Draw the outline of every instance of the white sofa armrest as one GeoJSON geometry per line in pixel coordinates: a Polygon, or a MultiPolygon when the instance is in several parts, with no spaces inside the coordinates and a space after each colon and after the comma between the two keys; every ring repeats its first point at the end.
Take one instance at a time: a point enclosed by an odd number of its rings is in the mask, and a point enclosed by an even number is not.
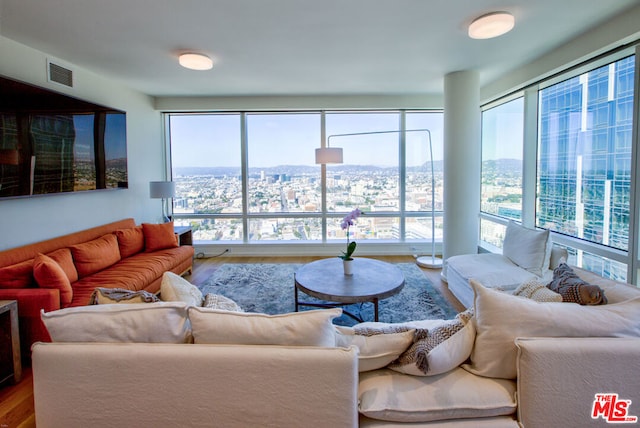
{"type": "Polygon", "coordinates": [[[640,338],[518,338],[516,342],[518,353],[517,367],[518,409],[518,419],[524,427],[528,428],[604,426],[606,412],[600,408],[597,421],[591,418],[597,394],[618,394],[619,400],[633,400],[629,410],[629,416],[640,416],[640,338]]]}
{"type": "Polygon", "coordinates": [[[357,427],[357,349],[270,346],[121,343],[36,343],[33,347],[33,370],[36,423],[39,428],[56,427],[212,426],[229,427],[304,427],[311,421],[318,427],[357,427]]]}

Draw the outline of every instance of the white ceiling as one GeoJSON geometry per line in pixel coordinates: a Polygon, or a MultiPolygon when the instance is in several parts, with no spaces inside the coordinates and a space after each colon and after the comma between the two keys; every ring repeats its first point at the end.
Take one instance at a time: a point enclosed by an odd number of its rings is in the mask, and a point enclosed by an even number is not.
{"type": "Polygon", "coordinates": [[[144,93],[156,96],[378,94],[409,94],[442,93],[445,73],[463,70],[479,70],[482,86],[549,51],[615,15],[638,4],[638,0],[180,0],[0,0],[0,35],[37,49],[66,62],[116,80],[144,93]],[[500,9],[511,12],[516,18],[516,28],[506,35],[490,40],[471,40],[466,33],[466,27],[477,16],[500,9]],[[189,71],[178,66],[177,54],[186,51],[196,51],[208,54],[214,59],[214,69],[207,71],[189,71]]]}

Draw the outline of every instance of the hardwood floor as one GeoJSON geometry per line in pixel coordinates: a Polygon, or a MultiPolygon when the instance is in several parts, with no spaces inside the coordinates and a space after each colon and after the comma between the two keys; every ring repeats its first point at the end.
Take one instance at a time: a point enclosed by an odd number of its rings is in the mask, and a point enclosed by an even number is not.
{"type": "MultiPolygon", "coordinates": [[[[23,370],[23,379],[16,385],[11,385],[0,387],[0,428],[31,428],[36,426],[33,402],[33,378],[31,368],[26,366],[23,370]]],[[[192,274],[184,277],[196,285],[200,285],[207,279],[224,263],[306,263],[316,260],[318,257],[218,257],[216,258],[196,259],[192,274]]],[[[431,269],[421,268],[425,275],[430,281],[454,307],[458,311],[463,311],[464,308],[449,291],[446,285],[441,279],[439,269],[431,269]]],[[[416,261],[410,256],[388,256],[386,257],[372,257],[381,260],[394,263],[410,263],[416,261]]]]}

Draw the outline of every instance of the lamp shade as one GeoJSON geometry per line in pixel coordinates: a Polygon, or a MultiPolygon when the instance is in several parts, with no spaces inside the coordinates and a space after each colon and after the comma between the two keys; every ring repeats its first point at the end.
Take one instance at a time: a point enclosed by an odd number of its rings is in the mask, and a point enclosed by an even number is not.
{"type": "Polygon", "coordinates": [[[175,196],[175,183],[171,181],[151,181],[150,184],[150,197],[156,199],[171,198],[175,196]]]}
{"type": "Polygon", "coordinates": [[[469,37],[476,39],[487,39],[500,36],[510,31],[515,26],[515,20],[514,16],[506,12],[494,12],[479,17],[470,24],[468,30],[469,37]]]}
{"type": "Polygon", "coordinates": [[[334,147],[316,148],[315,155],[315,163],[320,164],[343,163],[343,149],[334,147]]]}

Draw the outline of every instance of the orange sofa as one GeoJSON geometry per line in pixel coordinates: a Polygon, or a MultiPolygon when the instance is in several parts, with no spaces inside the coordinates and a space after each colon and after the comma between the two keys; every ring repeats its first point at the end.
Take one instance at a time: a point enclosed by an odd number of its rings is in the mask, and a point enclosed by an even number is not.
{"type": "Polygon", "coordinates": [[[0,300],[17,300],[22,354],[26,359],[30,354],[31,344],[37,341],[51,341],[40,319],[41,308],[47,312],[67,307],[87,305],[95,287],[122,288],[136,291],[145,290],[154,293],[159,291],[163,272],[170,271],[177,274],[191,272],[194,250],[192,246],[179,246],[177,238],[173,231],[173,223],[136,225],[134,219],[129,218],[51,239],[0,252],[0,300]]]}

